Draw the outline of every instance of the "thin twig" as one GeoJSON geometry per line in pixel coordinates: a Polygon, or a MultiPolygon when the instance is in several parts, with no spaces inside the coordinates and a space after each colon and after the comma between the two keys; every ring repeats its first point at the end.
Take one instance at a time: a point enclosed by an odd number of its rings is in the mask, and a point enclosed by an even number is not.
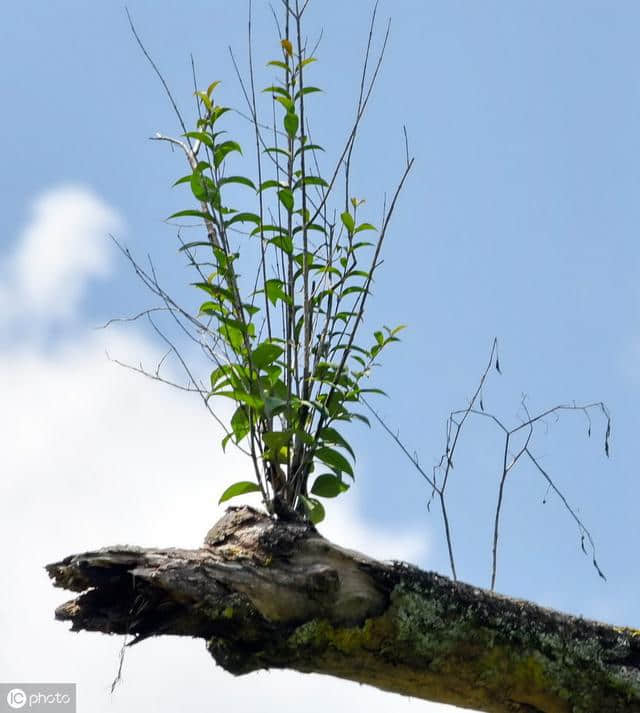
{"type": "MultiPolygon", "coordinates": [[[[147,50],[138,34],[129,11],[125,5],[125,10],[131,30],[135,38],[137,43],[159,79],[163,86],[176,115],[180,124],[184,134],[187,134],[187,128],[180,111],[169,87],[158,67],[147,50]]],[[[189,143],[189,139],[187,136],[187,140],[189,143]]]]}

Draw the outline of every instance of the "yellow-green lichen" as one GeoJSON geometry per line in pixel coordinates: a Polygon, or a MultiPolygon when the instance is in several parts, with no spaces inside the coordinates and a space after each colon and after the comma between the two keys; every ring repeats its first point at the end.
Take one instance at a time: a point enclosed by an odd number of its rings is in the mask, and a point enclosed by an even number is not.
{"type": "Polygon", "coordinates": [[[289,637],[289,646],[296,648],[311,648],[317,651],[325,649],[329,647],[344,654],[351,654],[359,650],[382,651],[393,637],[393,628],[390,624],[389,618],[384,616],[365,620],[361,626],[346,627],[342,626],[335,626],[325,619],[315,619],[298,627],[289,637]]]}
{"type": "Polygon", "coordinates": [[[365,620],[360,626],[338,626],[325,619],[316,619],[299,626],[287,637],[286,645],[289,652],[295,651],[299,670],[322,671],[372,684],[387,690],[397,690],[433,700],[456,704],[461,702],[483,710],[491,702],[502,701],[506,710],[513,704],[551,713],[599,713],[640,712],[640,691],[636,672],[619,663],[628,659],[632,648],[630,631],[621,631],[619,639],[601,638],[597,628],[579,620],[533,616],[524,608],[510,608],[491,600],[456,600],[446,589],[423,591],[420,587],[399,585],[390,593],[389,606],[382,615],[365,620]]]}
{"type": "MultiPolygon", "coordinates": [[[[550,632],[544,629],[544,624],[507,612],[503,615],[498,608],[489,610],[472,603],[453,603],[445,590],[440,598],[437,592],[423,592],[413,588],[397,587],[392,596],[393,621],[397,627],[397,642],[405,642],[405,655],[423,659],[422,664],[444,676],[462,675],[470,684],[495,689],[508,689],[514,698],[551,711],[591,711],[595,693],[602,690],[622,694],[628,701],[638,701],[638,685],[636,677],[625,676],[623,666],[607,666],[603,660],[605,653],[603,642],[595,635],[585,634],[571,626],[550,632]]],[[[607,652],[614,660],[628,652],[628,641],[620,640],[614,651],[608,648],[607,652]]],[[[396,644],[394,654],[404,656],[396,644]]],[[[601,711],[609,710],[603,700],[601,711]]]]}

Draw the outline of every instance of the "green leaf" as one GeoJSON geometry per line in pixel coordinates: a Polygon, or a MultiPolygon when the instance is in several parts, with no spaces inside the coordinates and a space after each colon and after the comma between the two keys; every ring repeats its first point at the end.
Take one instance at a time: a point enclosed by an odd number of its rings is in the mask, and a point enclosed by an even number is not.
{"type": "Polygon", "coordinates": [[[337,430],[326,426],[325,428],[321,429],[318,435],[320,439],[326,443],[341,446],[347,450],[355,461],[355,455],[353,449],[337,430]]]}
{"type": "Polygon", "coordinates": [[[242,150],[240,145],[234,141],[227,141],[218,145],[215,150],[214,155],[214,164],[216,168],[218,168],[227,155],[232,152],[236,151],[242,154],[242,150]]]}
{"type": "Polygon", "coordinates": [[[243,403],[252,408],[258,410],[264,406],[262,399],[247,392],[235,388],[232,392],[217,392],[217,395],[220,395],[235,399],[237,401],[243,403]]]}
{"type": "MultiPolygon", "coordinates": [[[[304,225],[300,225],[293,229],[293,233],[294,235],[299,232],[304,230],[311,231],[317,231],[323,233],[324,235],[328,234],[326,228],[319,224],[309,223],[304,225]]],[[[313,268],[320,270],[324,272],[328,272],[335,271],[335,273],[340,274],[340,273],[337,269],[330,266],[325,265],[321,263],[316,263],[313,268]]]]}
{"type": "Polygon", "coordinates": [[[197,217],[201,218],[205,220],[213,221],[214,220],[213,216],[207,213],[201,211],[193,210],[183,210],[170,215],[167,219],[171,219],[181,217],[197,217]]]}
{"type": "Polygon", "coordinates": [[[305,95],[311,93],[320,92],[324,91],[323,90],[317,87],[311,86],[309,86],[296,93],[294,99],[297,100],[301,95],[305,95]]]}
{"type": "Polygon", "coordinates": [[[219,499],[218,504],[220,504],[234,497],[254,492],[259,492],[260,490],[259,486],[255,483],[250,481],[239,481],[228,487],[219,499]]]}
{"type": "Polygon", "coordinates": [[[274,362],[284,352],[283,348],[278,345],[271,342],[265,341],[253,350],[251,357],[251,362],[255,368],[262,369],[274,362]]]}
{"type": "Polygon", "coordinates": [[[311,63],[315,62],[318,60],[314,57],[310,57],[303,60],[302,61],[299,66],[298,69],[300,69],[306,66],[311,63]]]}
{"type": "Polygon", "coordinates": [[[349,486],[334,475],[330,474],[324,474],[317,477],[311,490],[311,493],[320,497],[333,498],[348,490],[349,486]]]}
{"type": "Polygon", "coordinates": [[[172,187],[185,183],[190,183],[192,174],[187,174],[189,175],[184,176],[177,180],[172,184],[172,187]]]}
{"type": "Polygon", "coordinates": [[[407,325],[401,324],[396,327],[390,331],[390,336],[394,336],[399,332],[407,328],[407,325]]]}
{"type": "Polygon", "coordinates": [[[209,111],[211,111],[213,107],[213,104],[210,97],[210,92],[196,91],[194,94],[202,99],[206,106],[209,111]]]}
{"type": "Polygon", "coordinates": [[[226,453],[226,446],[228,442],[231,438],[233,434],[232,433],[228,433],[222,440],[221,442],[223,453],[226,453]]]}
{"type": "Polygon", "coordinates": [[[215,391],[220,381],[223,377],[227,377],[233,374],[232,366],[225,364],[213,370],[210,376],[211,388],[212,391],[215,391]]]}
{"type": "Polygon", "coordinates": [[[286,408],[288,402],[284,399],[274,396],[267,396],[264,401],[264,406],[265,414],[268,418],[282,411],[286,408]]]}
{"type": "Polygon", "coordinates": [[[357,312],[351,311],[342,311],[335,314],[335,321],[340,320],[346,323],[353,317],[357,316],[357,312]]]}
{"type": "Polygon", "coordinates": [[[323,506],[319,501],[314,498],[308,498],[301,495],[300,498],[307,514],[310,520],[313,524],[317,524],[325,519],[325,511],[323,506]]]}
{"type": "Polygon", "coordinates": [[[220,186],[232,183],[240,184],[245,185],[255,190],[256,190],[255,184],[248,178],[243,176],[229,176],[219,180],[218,185],[220,186]]]}
{"type": "Polygon", "coordinates": [[[277,453],[281,448],[286,447],[290,444],[292,433],[291,431],[270,431],[263,433],[262,437],[265,444],[273,453],[277,453]]]}
{"type": "Polygon", "coordinates": [[[203,290],[215,298],[222,300],[222,299],[226,299],[232,301],[232,296],[229,290],[220,286],[211,284],[207,282],[200,282],[198,283],[192,283],[192,285],[197,287],[203,290]]]}
{"type": "Polygon", "coordinates": [[[341,213],[341,218],[344,225],[349,233],[353,233],[355,225],[354,218],[348,211],[344,211],[346,212],[341,213]]]}
{"type": "Polygon", "coordinates": [[[208,112],[211,112],[213,108],[213,104],[208,94],[202,91],[195,91],[194,95],[199,97],[204,104],[208,112]]]}
{"type": "Polygon", "coordinates": [[[370,273],[366,271],[362,270],[351,270],[345,274],[345,278],[348,278],[359,277],[367,279],[370,277],[370,273]]]}
{"type": "Polygon", "coordinates": [[[381,389],[375,388],[368,388],[366,389],[359,389],[359,394],[371,393],[386,396],[388,396],[386,392],[381,389]]]}
{"type": "Polygon", "coordinates": [[[347,459],[339,452],[332,448],[325,446],[316,449],[315,454],[314,454],[316,458],[332,468],[335,471],[340,472],[344,472],[354,478],[353,470],[347,459]]]}
{"type": "Polygon", "coordinates": [[[259,312],[260,312],[260,308],[254,305],[249,304],[245,303],[243,306],[245,310],[251,317],[259,312]]]}
{"type": "Polygon", "coordinates": [[[306,176],[296,182],[293,187],[293,190],[297,190],[299,188],[304,185],[318,185],[324,187],[328,187],[329,184],[323,179],[317,176],[306,176]]]}
{"type": "Polygon", "coordinates": [[[325,151],[325,150],[321,145],[311,144],[305,144],[298,148],[295,152],[294,157],[301,153],[308,150],[312,150],[325,151]]]}
{"type": "Polygon", "coordinates": [[[291,299],[283,288],[284,284],[280,279],[270,279],[266,281],[265,286],[267,297],[271,303],[275,306],[278,298],[288,304],[291,304],[291,299]]]}
{"type": "Polygon", "coordinates": [[[274,389],[274,393],[282,395],[282,394],[287,395],[286,388],[285,386],[283,392],[281,385],[284,386],[279,380],[279,378],[282,372],[282,368],[276,364],[273,364],[265,368],[267,379],[270,385],[274,389]]]}
{"type": "Polygon", "coordinates": [[[206,247],[211,248],[212,246],[211,242],[207,241],[193,241],[188,243],[183,244],[178,250],[179,252],[189,250],[195,247],[206,247]]]}
{"type": "Polygon", "coordinates": [[[349,419],[354,418],[364,423],[370,428],[371,426],[370,420],[365,416],[359,413],[353,412],[349,412],[349,419]]]}
{"type": "Polygon", "coordinates": [[[196,164],[198,165],[193,169],[192,173],[198,172],[201,173],[207,169],[211,169],[211,165],[207,162],[205,161],[200,161],[196,164]]]}
{"type": "Polygon", "coordinates": [[[270,188],[282,188],[283,184],[279,181],[272,179],[263,182],[260,187],[260,192],[270,188]]]}
{"type": "Polygon", "coordinates": [[[376,231],[377,229],[376,227],[369,223],[363,223],[359,225],[354,229],[354,233],[356,233],[367,230],[372,230],[376,231]]]}
{"type": "Polygon", "coordinates": [[[250,422],[247,414],[247,410],[245,406],[239,406],[234,413],[231,419],[231,427],[237,444],[250,432],[250,422]]]}
{"type": "Polygon", "coordinates": [[[257,225],[261,224],[260,223],[260,216],[256,214],[247,212],[244,212],[235,214],[232,218],[225,222],[225,227],[229,227],[235,223],[242,222],[251,222],[257,225]]]}
{"type": "Polygon", "coordinates": [[[290,99],[291,98],[289,92],[285,88],[278,86],[269,86],[262,90],[264,93],[269,92],[283,96],[290,99]]]}
{"type": "MultiPolygon", "coordinates": [[[[239,257],[238,253],[227,254],[224,249],[212,244],[211,248],[215,256],[218,267],[222,273],[225,273],[235,260],[239,257]]],[[[212,282],[212,277],[210,276],[207,282],[212,282]]]]}
{"type": "Polygon", "coordinates": [[[278,225],[263,224],[256,228],[251,231],[251,237],[260,233],[267,233],[272,232],[281,233],[286,235],[289,233],[285,227],[278,225]]]}
{"type": "Polygon", "coordinates": [[[288,71],[289,69],[288,65],[285,63],[281,61],[276,60],[272,60],[267,63],[267,66],[274,66],[288,71]]]}
{"type": "Polygon", "coordinates": [[[221,82],[222,81],[219,80],[212,82],[208,87],[206,91],[206,95],[210,97],[213,91],[221,82]]]}
{"type": "MultiPolygon", "coordinates": [[[[229,344],[235,353],[244,355],[245,349],[245,339],[243,331],[228,323],[231,320],[224,320],[225,323],[221,324],[218,328],[217,331],[227,344],[229,344]]],[[[235,394],[231,394],[231,398],[235,398],[235,394]]]]}
{"type": "Polygon", "coordinates": [[[217,188],[211,178],[205,176],[198,172],[193,172],[190,183],[193,195],[200,201],[208,203],[216,203],[219,195],[217,188]]]}
{"type": "Polygon", "coordinates": [[[225,308],[221,307],[220,303],[208,301],[202,304],[199,309],[199,314],[206,314],[214,316],[218,316],[221,312],[224,313],[225,308]]]}
{"type": "Polygon", "coordinates": [[[288,158],[290,155],[289,151],[282,148],[276,147],[272,147],[263,149],[264,154],[265,153],[278,153],[282,154],[288,158]]]}
{"type": "MultiPolygon", "coordinates": [[[[299,252],[294,257],[295,262],[302,268],[304,267],[305,263],[305,255],[304,251],[299,252]]],[[[306,253],[306,264],[310,270],[313,266],[314,254],[308,251],[306,253]]],[[[297,274],[302,275],[302,271],[297,274]]]]}
{"type": "Polygon", "coordinates": [[[295,106],[292,100],[287,96],[275,96],[274,99],[283,106],[286,110],[289,115],[289,113],[294,114],[295,106]]]}
{"type": "Polygon", "coordinates": [[[287,133],[290,138],[294,138],[296,134],[298,128],[299,122],[299,118],[295,113],[291,112],[287,112],[285,116],[283,121],[284,127],[287,133]]]}
{"type": "Polygon", "coordinates": [[[191,131],[184,134],[184,136],[195,139],[200,141],[212,149],[214,148],[214,142],[212,136],[206,132],[191,131]]]}
{"type": "Polygon", "coordinates": [[[279,235],[267,242],[281,249],[290,256],[293,252],[293,242],[292,238],[288,235],[279,235]]]}
{"type": "Polygon", "coordinates": [[[352,286],[347,288],[340,293],[340,298],[342,298],[352,293],[361,293],[366,292],[368,291],[364,288],[359,286],[352,286]]]}
{"type": "Polygon", "coordinates": [[[294,204],[294,200],[293,196],[292,191],[286,188],[284,188],[278,191],[278,196],[281,202],[290,214],[293,210],[294,204]]]}
{"type": "Polygon", "coordinates": [[[227,328],[227,327],[239,332],[241,336],[249,335],[253,326],[251,322],[247,323],[230,316],[231,312],[225,309],[224,311],[221,310],[218,316],[218,320],[223,328],[227,328]]]}
{"type": "Polygon", "coordinates": [[[230,111],[230,107],[215,106],[211,113],[211,117],[209,121],[212,125],[226,112],[230,111]]]}

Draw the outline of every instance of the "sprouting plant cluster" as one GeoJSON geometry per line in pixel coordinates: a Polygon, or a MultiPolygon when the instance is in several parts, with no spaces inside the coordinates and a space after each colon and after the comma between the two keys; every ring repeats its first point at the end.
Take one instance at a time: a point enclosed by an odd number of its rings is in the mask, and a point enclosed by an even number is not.
{"type": "Polygon", "coordinates": [[[368,393],[384,393],[367,383],[382,351],[397,339],[403,325],[374,331],[371,339],[362,336],[363,317],[376,272],[381,263],[381,250],[399,195],[413,164],[404,131],[406,164],[377,227],[362,218],[364,200],[354,197],[350,184],[352,154],[359,128],[381,65],[389,33],[389,24],[374,68],[369,67],[377,4],[372,13],[354,121],[342,151],[326,176],[320,168],[323,147],[312,141],[307,103],[321,88],[307,84],[307,73],[317,58],[302,40],[301,20],[309,0],[283,0],[284,32],[277,20],[282,55],[266,64],[279,74],[263,91],[271,100],[271,118],[258,117],[251,48],[251,2],[249,6],[249,88],[243,80],[232,56],[247,103],[257,151],[254,178],[233,171],[243,147],[227,133],[230,108],[217,103],[216,82],[196,92],[198,117],[194,130],[189,130],[162,75],[142,43],[129,15],[130,29],[167,92],[184,134],[179,139],[156,134],[154,138],[182,149],[191,171],[174,183],[188,185],[196,205],[174,213],[171,219],[196,218],[206,236],[180,245],[199,278],[194,285],[203,299],[195,313],[180,306],[159,284],[152,262],[146,269],[114,238],[142,281],[164,304],[127,319],[146,317],[169,349],[154,371],[117,362],[147,376],[200,395],[209,411],[224,430],[223,449],[231,443],[251,459],[256,479],[234,483],[221,495],[220,502],[248,493],[260,493],[269,512],[282,517],[303,517],[319,523],[326,514],[320,498],[333,498],[347,491],[355,475],[355,452],[345,436],[345,425],[356,420],[369,424],[359,407],[367,408],[431,487],[431,498],[439,501],[452,576],[457,578],[452,535],[446,497],[454,466],[454,455],[465,424],[476,418],[488,419],[503,434],[504,446],[494,519],[491,560],[491,589],[495,586],[505,483],[518,463],[529,462],[568,512],[578,529],[581,547],[603,579],[592,535],[533,450],[534,431],[564,413],[583,413],[591,436],[591,413],[599,413],[605,418],[604,453],[610,455],[611,418],[604,402],[559,404],[532,415],[523,396],[520,422],[511,425],[484,408],[483,389],[492,366],[501,374],[495,339],[481,381],[465,408],[453,410],[447,418],[445,452],[429,474],[368,401],[368,393]],[[208,357],[213,367],[203,382],[151,316],[165,310],[208,357]],[[169,353],[177,358],[189,380],[187,386],[168,381],[159,372],[169,353]],[[213,405],[221,399],[230,399],[235,407],[227,423],[213,405]]]}
{"type": "MultiPolygon", "coordinates": [[[[321,89],[307,83],[307,71],[316,60],[300,42],[300,14],[292,13],[296,44],[289,38],[289,14],[281,44],[282,56],[267,63],[279,73],[279,79],[265,89],[279,111],[268,142],[259,127],[254,94],[251,111],[258,149],[257,180],[235,173],[231,167],[242,148],[227,134],[229,109],[215,101],[217,82],[198,92],[199,116],[195,130],[185,132],[185,149],[192,171],[175,183],[187,185],[199,207],[177,211],[171,218],[197,217],[205,223],[207,238],[181,245],[201,276],[194,286],[205,295],[196,317],[200,340],[214,366],[206,399],[230,398],[235,408],[222,443],[224,448],[230,440],[251,458],[256,480],[236,482],[223,493],[221,502],[242,494],[259,491],[270,512],[297,512],[318,523],[326,514],[319,498],[333,498],[347,490],[354,473],[355,452],[342,433],[343,425],[354,420],[369,422],[357,407],[363,394],[380,391],[365,384],[381,352],[395,340],[402,326],[377,330],[370,341],[360,337],[363,316],[395,198],[379,229],[360,218],[363,202],[349,194],[348,166],[355,137],[355,126],[334,174],[328,179],[320,175],[318,153],[324,149],[310,140],[308,101],[321,89]],[[231,205],[231,187],[245,189],[253,210],[241,210],[231,205]],[[338,210],[329,205],[338,184],[345,186],[345,198],[338,210]],[[258,258],[250,265],[251,243],[258,258]]],[[[357,121],[369,96],[361,91],[357,121]]]]}

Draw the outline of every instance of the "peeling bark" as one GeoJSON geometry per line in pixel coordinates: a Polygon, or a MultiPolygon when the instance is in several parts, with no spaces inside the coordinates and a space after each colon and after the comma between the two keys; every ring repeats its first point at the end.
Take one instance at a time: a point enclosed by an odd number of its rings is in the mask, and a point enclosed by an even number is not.
{"type": "Polygon", "coordinates": [[[210,654],[225,670],[237,675],[271,667],[333,675],[413,697],[498,713],[611,713],[640,711],[640,631],[588,621],[502,596],[399,563],[382,563],[328,542],[308,523],[276,521],[248,507],[231,509],[209,532],[199,550],[116,547],[70,556],[46,567],[55,585],[81,594],[57,608],[55,618],[72,623],[72,629],[134,635],[133,644],[148,637],[165,634],[204,638],[210,654]]]}

